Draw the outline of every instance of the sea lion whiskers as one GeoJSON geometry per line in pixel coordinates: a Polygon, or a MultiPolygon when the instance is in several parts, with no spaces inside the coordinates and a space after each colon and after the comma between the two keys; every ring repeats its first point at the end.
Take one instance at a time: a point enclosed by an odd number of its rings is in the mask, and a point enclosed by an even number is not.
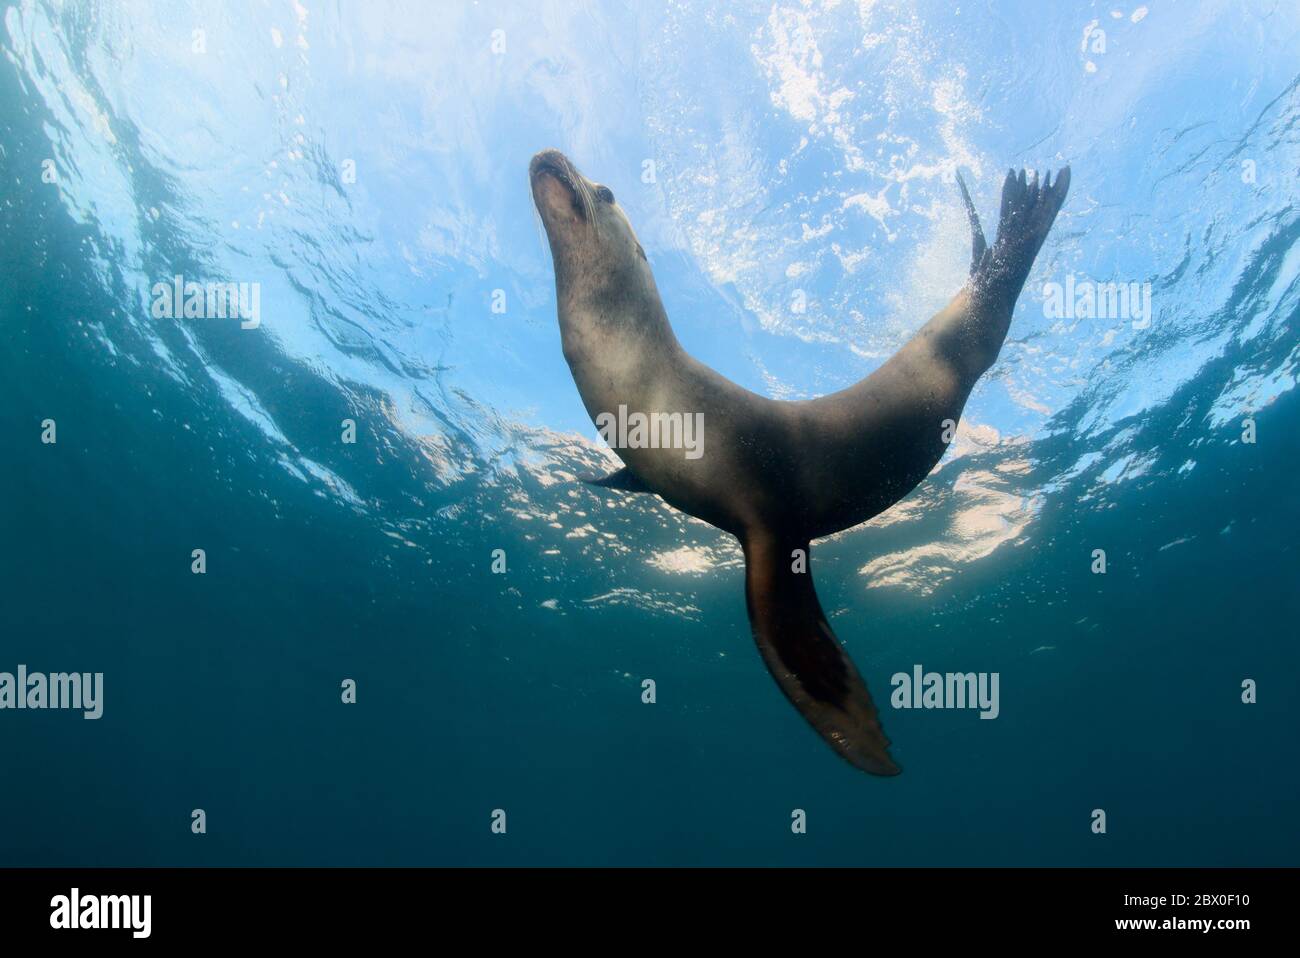
{"type": "Polygon", "coordinates": [[[592,231],[599,235],[599,223],[595,213],[595,201],[585,179],[567,157],[557,151],[547,151],[538,157],[533,168],[530,172],[530,189],[533,172],[546,172],[555,177],[566,186],[583,220],[592,231]]]}
{"type": "Polygon", "coordinates": [[[590,190],[584,179],[579,175],[574,178],[575,189],[581,203],[584,217],[590,229],[599,235],[599,223],[594,215],[595,203],[590,190]]]}

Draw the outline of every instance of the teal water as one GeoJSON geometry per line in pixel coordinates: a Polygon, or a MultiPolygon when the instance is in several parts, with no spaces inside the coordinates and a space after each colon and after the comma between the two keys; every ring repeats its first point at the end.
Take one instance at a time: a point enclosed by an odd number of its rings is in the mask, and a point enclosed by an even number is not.
{"type": "Polygon", "coordinates": [[[1299,864],[1297,733],[1300,409],[1296,394],[1300,264],[1300,79],[1294,61],[1300,14],[1283,4],[1034,5],[996,2],[978,10],[883,3],[735,7],[507,6],[430,11],[424,6],[14,4],[0,29],[0,436],[0,670],[104,672],[104,714],[0,710],[0,864],[1299,864]],[[988,223],[1006,165],[1073,166],[1073,192],[1028,284],[1000,361],[971,399],[959,438],[937,472],[890,514],[814,547],[818,591],[838,633],[882,704],[895,671],[998,671],[1001,713],[884,710],[903,776],[875,780],[836,760],[781,697],[749,640],[738,550],[729,539],[650,500],[575,483],[605,461],[560,354],[549,258],[525,184],[529,156],[555,145],[613,188],[639,232],[678,334],[690,351],[751,389],[790,399],[854,383],[890,354],[960,285],[970,248],[950,171],[962,167],[988,223]],[[152,286],[173,277],[260,283],[260,321],[154,318],[152,286]],[[1046,316],[1044,285],[1069,276],[1152,284],[1152,322],[1046,316]],[[794,808],[808,812],[808,834],[791,834],[794,808]],[[357,704],[340,702],[342,680],[356,680],[357,704]],[[190,832],[194,808],[207,812],[207,834],[190,832]],[[1091,573],[1093,549],[1106,550],[1107,574],[1091,573]],[[193,549],[206,550],[207,573],[191,574],[193,549]]]}

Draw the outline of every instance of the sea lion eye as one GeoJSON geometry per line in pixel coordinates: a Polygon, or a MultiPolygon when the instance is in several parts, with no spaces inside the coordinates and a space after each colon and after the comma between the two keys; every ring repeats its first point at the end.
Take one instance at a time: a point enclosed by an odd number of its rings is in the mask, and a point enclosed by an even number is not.
{"type": "Polygon", "coordinates": [[[596,194],[599,199],[607,203],[614,203],[614,196],[611,190],[607,187],[602,185],[597,188],[596,194]]]}

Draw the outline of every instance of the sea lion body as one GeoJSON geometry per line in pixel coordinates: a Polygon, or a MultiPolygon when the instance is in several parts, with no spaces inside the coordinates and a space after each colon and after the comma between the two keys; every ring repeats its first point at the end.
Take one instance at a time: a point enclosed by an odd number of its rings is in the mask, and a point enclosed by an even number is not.
{"type": "Polygon", "coordinates": [[[867,688],[831,631],[816,597],[806,559],[810,541],[858,524],[885,510],[912,490],[937,464],[976,379],[995,361],[1027,273],[1068,191],[1068,166],[1054,184],[1007,175],[997,242],[989,249],[962,183],[974,237],[971,278],[954,299],[878,370],[851,387],[817,399],[794,402],[771,400],[733,383],[684,352],[673,333],[643,250],[609,190],[588,180],[558,151],[542,151],[529,166],[534,198],[547,232],[555,264],[558,312],[564,353],[585,406],[598,426],[624,411],[662,417],[694,417],[703,427],[698,455],[685,454],[680,444],[621,444],[614,448],[627,467],[600,484],[658,494],[671,505],[737,536],[745,550],[747,604],[755,641],[782,690],[835,750],[854,765],[876,774],[897,774],[867,688]]]}

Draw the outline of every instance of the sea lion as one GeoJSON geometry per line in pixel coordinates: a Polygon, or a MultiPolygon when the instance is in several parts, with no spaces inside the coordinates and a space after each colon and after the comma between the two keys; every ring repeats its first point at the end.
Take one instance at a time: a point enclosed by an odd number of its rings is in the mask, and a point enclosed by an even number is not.
{"type": "Polygon", "coordinates": [[[687,355],[672,332],[648,261],[628,219],[607,187],[589,180],[558,150],[545,150],[530,162],[530,185],[552,252],[563,351],[586,409],[598,426],[631,410],[673,432],[673,422],[700,415],[706,428],[700,456],[690,457],[670,442],[628,442],[615,450],[626,466],[598,483],[613,488],[657,493],[671,505],[738,537],[745,553],[747,614],[762,657],[783,692],[832,748],[854,766],[878,775],[898,774],[867,687],[830,628],[815,592],[808,560],[810,540],[862,523],[899,501],[929,473],[946,449],[945,434],[958,419],[975,381],[994,363],[1006,335],[1018,295],[1069,189],[1069,166],[1053,181],[1008,171],[995,243],[988,247],[964,181],[957,177],[974,238],[969,279],[957,295],[890,359],[858,384],[810,401],[779,401],[755,395],[687,355]]]}

